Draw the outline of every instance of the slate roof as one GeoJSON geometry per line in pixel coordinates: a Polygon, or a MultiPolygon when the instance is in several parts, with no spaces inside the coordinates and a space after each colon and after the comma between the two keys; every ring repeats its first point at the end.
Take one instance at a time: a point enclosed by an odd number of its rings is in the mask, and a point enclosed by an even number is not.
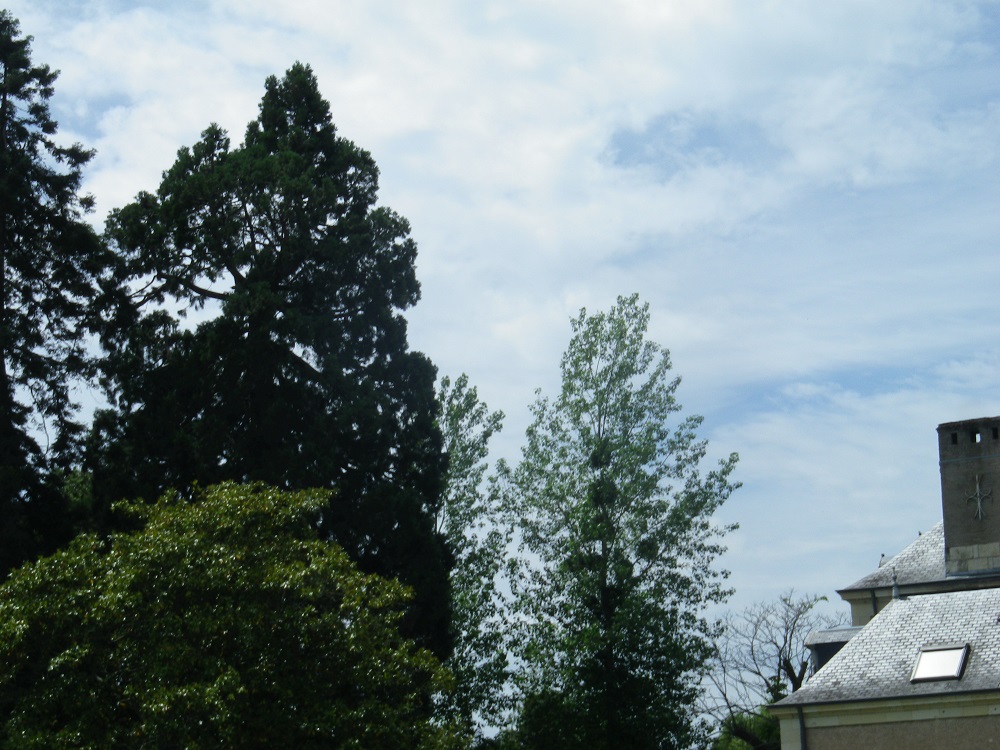
{"type": "Polygon", "coordinates": [[[833,643],[845,643],[862,630],[862,626],[841,626],[835,628],[816,630],[810,632],[804,642],[805,647],[833,643]]]}
{"type": "Polygon", "coordinates": [[[878,588],[890,588],[892,584],[892,574],[894,568],[899,586],[945,581],[946,577],[943,521],[941,521],[896,555],[883,563],[879,568],[837,593],[878,588]]]}
{"type": "Polygon", "coordinates": [[[855,701],[980,691],[997,691],[1000,687],[1000,588],[923,595],[893,600],[799,690],[776,705],[783,706],[855,701]],[[967,643],[972,647],[962,679],[910,683],[920,646],[943,643],[967,643]]]}

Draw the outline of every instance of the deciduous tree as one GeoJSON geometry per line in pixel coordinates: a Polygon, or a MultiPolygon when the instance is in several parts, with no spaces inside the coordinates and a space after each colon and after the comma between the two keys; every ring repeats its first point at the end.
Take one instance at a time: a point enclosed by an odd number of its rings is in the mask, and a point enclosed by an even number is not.
{"type": "Polygon", "coordinates": [[[780,747],[779,724],[766,710],[765,706],[780,700],[801,687],[810,674],[811,662],[805,640],[812,631],[843,626],[846,618],[821,611],[816,607],[827,600],[823,596],[798,595],[790,589],[776,601],[755,603],[739,613],[730,613],[723,622],[723,628],[715,642],[709,679],[711,688],[706,695],[705,710],[718,720],[722,732],[716,746],[727,749],[748,748],[763,750],[780,747]]]}
{"type": "Polygon", "coordinates": [[[451,575],[455,651],[444,664],[454,673],[456,689],[444,697],[444,711],[481,740],[484,728],[501,724],[509,704],[507,651],[508,627],[505,602],[497,586],[503,574],[509,538],[501,530],[498,499],[494,484],[486,479],[490,438],[502,428],[503,413],[490,411],[464,373],[453,382],[447,377],[442,379],[438,392],[441,427],[449,460],[443,501],[438,516],[438,529],[445,537],[455,559],[451,575]]]}
{"type": "Polygon", "coordinates": [[[525,629],[518,657],[525,667],[521,687],[525,700],[519,733],[524,747],[671,748],[688,746],[696,737],[695,701],[710,652],[713,625],[704,613],[707,606],[725,600],[724,572],[715,567],[725,529],[713,523],[712,515],[737,487],[730,479],[738,457],[731,455],[705,474],[700,469],[708,445],[697,438],[698,416],[678,420],[677,378],[671,378],[668,352],[646,338],[649,309],[634,296],[620,299],[610,311],[589,316],[585,310],[572,322],[573,335],[562,360],[562,389],[554,400],[538,396],[521,463],[507,475],[510,485],[508,516],[520,535],[524,577],[515,591],[525,629]]]}
{"type": "Polygon", "coordinates": [[[434,725],[426,714],[432,695],[447,686],[447,676],[430,653],[401,636],[399,627],[408,592],[401,584],[360,573],[339,547],[318,539],[314,523],[328,502],[325,492],[286,493],[262,486],[223,485],[200,491],[192,502],[170,492],[154,504],[130,503],[121,508],[140,528],[102,538],[88,533],[77,538],[64,550],[17,570],[0,589],[0,745],[9,749],[76,747],[125,748],[457,748],[464,744],[454,732],[434,725]]]}

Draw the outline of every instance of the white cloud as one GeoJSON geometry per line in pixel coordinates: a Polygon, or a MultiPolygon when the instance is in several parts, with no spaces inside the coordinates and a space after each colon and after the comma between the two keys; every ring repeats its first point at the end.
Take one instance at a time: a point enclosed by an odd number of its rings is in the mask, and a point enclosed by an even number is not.
{"type": "Polygon", "coordinates": [[[450,374],[468,370],[486,401],[510,415],[499,453],[515,457],[535,386],[553,393],[571,314],[609,305],[619,293],[638,291],[652,303],[654,335],[672,350],[688,410],[702,413],[720,452],[741,451],[745,486],[728,511],[745,522],[730,561],[738,584],[763,596],[795,587],[825,593],[843,581],[845,556],[873,563],[935,520],[933,429],[940,422],[1000,411],[991,400],[998,355],[994,302],[1000,266],[996,253],[1000,100],[996,7],[990,3],[926,0],[777,3],[697,0],[658,2],[324,2],[253,0],[158,4],[16,0],[7,5],[36,39],[35,57],[62,69],[55,100],[64,133],[100,151],[87,178],[103,212],[157,186],[161,170],[213,120],[228,128],[235,142],[255,114],[265,75],[282,73],[296,59],[313,65],[342,134],[371,150],[381,169],[384,201],[412,221],[424,299],[412,315],[412,342],[450,374]]]}

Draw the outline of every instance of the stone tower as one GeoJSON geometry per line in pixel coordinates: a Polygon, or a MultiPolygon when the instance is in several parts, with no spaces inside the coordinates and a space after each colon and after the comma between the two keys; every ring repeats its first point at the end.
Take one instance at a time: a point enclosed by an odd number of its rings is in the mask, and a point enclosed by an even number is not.
{"type": "Polygon", "coordinates": [[[1000,478],[1000,417],[991,417],[942,424],[938,426],[938,435],[941,479],[946,571],[947,575],[967,575],[1000,570],[1000,488],[995,487],[1000,478]]]}

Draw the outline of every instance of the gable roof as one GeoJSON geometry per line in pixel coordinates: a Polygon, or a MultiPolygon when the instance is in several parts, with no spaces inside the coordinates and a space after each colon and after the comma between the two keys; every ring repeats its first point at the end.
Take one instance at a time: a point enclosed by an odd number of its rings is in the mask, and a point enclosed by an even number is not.
{"type": "Polygon", "coordinates": [[[946,579],[944,529],[943,520],[939,522],[896,555],[883,563],[878,569],[837,593],[880,588],[889,588],[893,585],[892,574],[895,569],[898,585],[903,586],[943,581],[946,579]]]}
{"type": "Polygon", "coordinates": [[[888,605],[799,690],[775,705],[790,706],[982,691],[997,691],[1000,686],[1000,588],[930,594],[894,600],[888,605]],[[968,643],[971,649],[962,679],[910,683],[920,646],[942,643],[968,643]]]}

